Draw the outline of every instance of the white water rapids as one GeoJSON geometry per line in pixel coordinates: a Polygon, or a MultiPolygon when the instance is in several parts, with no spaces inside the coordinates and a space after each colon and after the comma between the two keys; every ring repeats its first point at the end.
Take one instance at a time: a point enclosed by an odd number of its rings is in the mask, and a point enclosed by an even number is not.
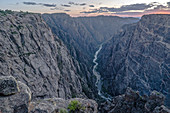
{"type": "Polygon", "coordinates": [[[106,100],[111,100],[111,98],[107,97],[104,95],[103,95],[101,90],[102,88],[101,76],[99,72],[97,72],[97,69],[96,71],[98,65],[97,58],[98,60],[97,56],[98,58],[98,53],[101,51],[102,47],[103,44],[101,44],[99,48],[96,52],[94,56],[93,62],[95,65],[93,67],[93,73],[96,77],[97,81],[96,79],[96,84],[95,84],[98,89],[98,95],[102,98],[106,100]]]}

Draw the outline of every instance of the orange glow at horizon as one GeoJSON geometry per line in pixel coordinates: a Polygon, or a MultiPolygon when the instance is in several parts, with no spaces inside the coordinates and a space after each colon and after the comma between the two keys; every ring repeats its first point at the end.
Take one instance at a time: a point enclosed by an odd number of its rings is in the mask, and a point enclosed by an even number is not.
{"type": "Polygon", "coordinates": [[[170,12],[162,11],[158,12],[160,11],[156,12],[151,13],[153,14],[170,14],[170,12]]]}

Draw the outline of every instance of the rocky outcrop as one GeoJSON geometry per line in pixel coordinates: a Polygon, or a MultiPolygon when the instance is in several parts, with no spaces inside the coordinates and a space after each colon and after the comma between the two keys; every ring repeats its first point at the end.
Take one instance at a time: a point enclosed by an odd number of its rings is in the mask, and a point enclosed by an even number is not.
{"type": "Polygon", "coordinates": [[[164,99],[165,99],[164,95],[156,91],[153,91],[150,95],[149,97],[145,95],[146,96],[143,96],[139,95],[139,92],[134,91],[130,88],[127,88],[126,92],[125,94],[114,97],[112,101],[110,102],[107,101],[107,102],[101,104],[100,109],[101,109],[100,112],[103,113],[170,113],[170,110],[163,105],[164,103],[164,99]]]}
{"type": "Polygon", "coordinates": [[[152,90],[156,90],[163,93],[166,97],[165,103],[170,104],[170,76],[169,78],[170,72],[170,66],[169,68],[170,62],[170,39],[169,41],[170,33],[170,15],[144,15],[138,23],[129,25],[123,27],[120,33],[112,38],[109,42],[104,45],[103,48],[99,54],[99,66],[98,70],[101,74],[103,79],[103,90],[114,96],[117,95],[122,94],[126,91],[127,87],[131,87],[132,89],[137,90],[142,94],[149,94],[152,90]]]}
{"type": "Polygon", "coordinates": [[[0,95],[0,112],[3,113],[28,113],[28,109],[29,103],[31,100],[31,92],[28,86],[27,86],[23,83],[18,81],[18,83],[13,77],[9,76],[5,76],[7,77],[0,77],[1,82],[6,83],[6,87],[0,87],[4,89],[1,90],[4,90],[5,88],[5,92],[8,92],[8,95],[0,95]],[[16,90],[10,90],[12,89],[18,89],[16,90]]]}
{"type": "MultiPolygon", "coordinates": [[[[74,59],[72,57],[69,53],[67,49],[62,42],[58,37],[53,35],[50,29],[42,19],[40,14],[36,14],[24,12],[15,12],[7,10],[5,11],[0,11],[0,76],[13,76],[18,80],[24,83],[31,89],[32,93],[32,99],[43,98],[60,97],[65,99],[75,97],[86,97],[83,92],[82,85],[83,84],[87,85],[78,73],[77,68],[80,68],[78,62],[74,59]]],[[[12,83],[6,83],[9,85],[12,83]]],[[[5,96],[4,92],[0,91],[4,94],[5,96]]]]}
{"type": "Polygon", "coordinates": [[[6,87],[1,87],[2,90],[6,89],[4,90],[9,93],[7,94],[9,95],[0,95],[0,113],[65,113],[69,112],[70,109],[71,108],[78,108],[73,111],[79,111],[75,113],[97,113],[98,110],[97,109],[98,105],[97,104],[94,100],[77,98],[67,100],[60,98],[51,98],[32,100],[31,97],[31,91],[28,86],[21,82],[16,80],[14,77],[8,76],[2,76],[0,79],[1,83],[8,83],[12,83],[9,85],[6,85],[6,87]],[[72,100],[73,102],[77,102],[77,106],[76,104],[71,104],[72,100]],[[13,90],[10,89],[19,89],[14,92],[13,90]],[[70,108],[68,106],[72,106],[70,108]],[[11,85],[11,84],[15,84],[13,85],[11,85]],[[16,84],[18,85],[14,85],[16,84]],[[80,107],[81,105],[81,109],[80,107]]]}
{"type": "Polygon", "coordinates": [[[86,95],[91,98],[95,97],[92,95],[97,92],[97,91],[95,87],[95,83],[96,81],[94,76],[92,76],[92,75],[93,59],[95,52],[98,48],[100,44],[112,37],[116,31],[120,29],[122,25],[135,22],[139,20],[135,18],[125,18],[109,16],[86,17],[75,18],[68,15],[64,13],[56,13],[54,14],[43,14],[43,16],[42,16],[44,20],[49,26],[52,30],[52,32],[56,35],[62,40],[69,50],[70,54],[79,62],[80,68],[77,69],[79,74],[83,76],[80,76],[85,79],[88,84],[85,89],[86,95]],[[91,90],[87,87],[91,87],[92,90],[91,90]]]}
{"type": "Polygon", "coordinates": [[[18,92],[19,92],[18,84],[13,76],[9,76],[5,77],[6,76],[2,77],[4,76],[0,77],[0,95],[7,95],[5,96],[10,95],[17,93],[18,92]]]}

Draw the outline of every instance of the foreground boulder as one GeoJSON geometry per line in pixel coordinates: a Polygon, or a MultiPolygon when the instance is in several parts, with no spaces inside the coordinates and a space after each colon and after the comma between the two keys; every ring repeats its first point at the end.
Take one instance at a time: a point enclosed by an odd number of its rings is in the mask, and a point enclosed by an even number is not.
{"type": "Polygon", "coordinates": [[[5,95],[0,95],[0,113],[28,113],[28,109],[29,103],[31,100],[31,92],[27,85],[26,85],[23,83],[18,81],[18,82],[12,77],[6,76],[4,77],[0,77],[1,79],[0,81],[6,85],[2,85],[5,87],[0,86],[1,88],[0,92],[4,92],[3,93],[1,93],[5,95]],[[12,94],[14,95],[9,95],[12,94]]]}
{"type": "Polygon", "coordinates": [[[122,95],[117,96],[110,102],[107,101],[107,102],[101,104],[100,108],[100,112],[103,113],[170,113],[169,109],[167,108],[163,105],[164,103],[165,98],[164,95],[156,91],[153,91],[150,95],[149,97],[145,95],[146,96],[143,96],[139,95],[139,92],[134,91],[130,88],[127,88],[126,93],[122,95]]]}
{"type": "Polygon", "coordinates": [[[0,95],[9,95],[17,93],[19,91],[18,84],[15,79],[14,77],[10,76],[1,76],[0,79],[0,95]]]}

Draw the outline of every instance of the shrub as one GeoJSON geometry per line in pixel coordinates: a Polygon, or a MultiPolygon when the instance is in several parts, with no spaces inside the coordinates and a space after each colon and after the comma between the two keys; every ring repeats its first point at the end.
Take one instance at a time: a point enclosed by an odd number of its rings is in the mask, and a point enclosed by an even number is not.
{"type": "Polygon", "coordinates": [[[3,16],[7,15],[6,14],[6,12],[2,10],[0,10],[0,14],[3,16]]]}
{"type": "Polygon", "coordinates": [[[69,112],[65,109],[64,108],[60,109],[59,113],[67,113],[69,112]]]}
{"type": "Polygon", "coordinates": [[[72,100],[68,106],[69,112],[71,113],[75,113],[79,111],[84,111],[85,109],[84,105],[83,107],[81,103],[76,100],[73,100],[73,102],[72,100]]]}
{"type": "Polygon", "coordinates": [[[12,10],[8,10],[8,9],[4,11],[8,14],[13,14],[13,11],[12,10]]]}
{"type": "Polygon", "coordinates": [[[17,34],[17,32],[15,30],[14,32],[10,32],[13,34],[17,34]]]}
{"type": "Polygon", "coordinates": [[[23,28],[25,26],[20,25],[18,26],[17,27],[18,31],[19,30],[23,28]]]}

